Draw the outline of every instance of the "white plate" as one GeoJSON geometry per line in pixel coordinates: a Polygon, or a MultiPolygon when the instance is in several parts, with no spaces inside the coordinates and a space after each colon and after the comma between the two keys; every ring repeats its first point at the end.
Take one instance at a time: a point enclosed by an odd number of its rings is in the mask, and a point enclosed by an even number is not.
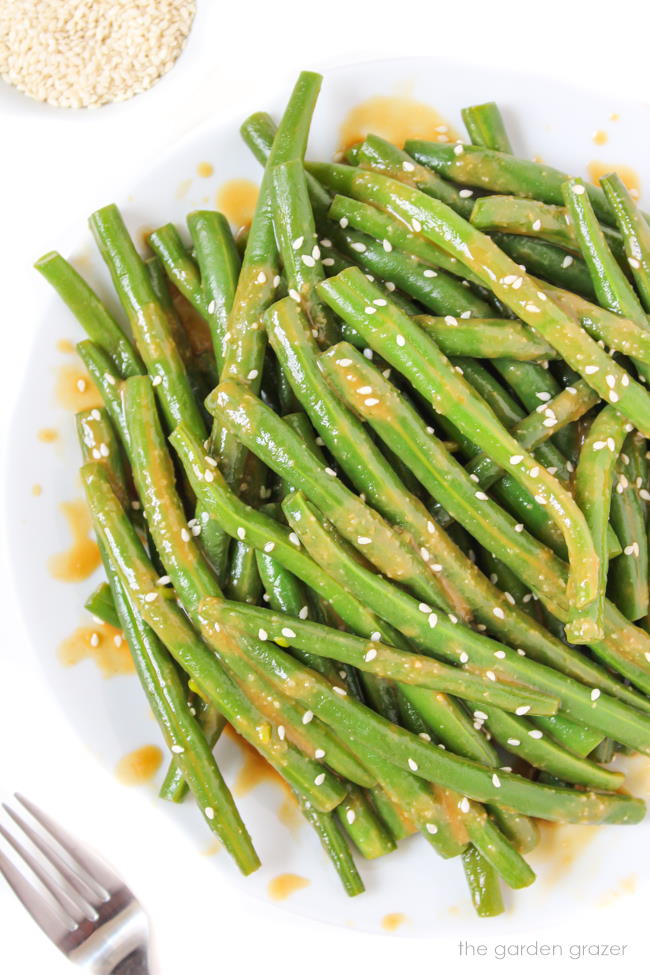
{"type": "MultiPolygon", "coordinates": [[[[82,603],[101,575],[77,585],[52,581],[47,568],[48,557],[70,545],[59,503],[82,496],[77,474],[79,460],[72,415],[57,407],[53,393],[55,373],[66,357],[55,348],[58,339],[83,337],[73,317],[52,297],[40,327],[14,422],[8,493],[9,536],[17,584],[31,638],[48,681],[65,714],[102,763],[112,768],[131,749],[160,740],[136,681],[132,676],[104,680],[90,661],[66,670],[57,662],[57,646],[84,618],[82,603]],[[61,437],[55,445],[39,443],[35,437],[41,427],[56,427],[61,437]],[[41,497],[31,496],[34,483],[44,485],[41,497]]],[[[573,89],[544,78],[475,69],[437,59],[422,58],[365,63],[328,71],[315,115],[310,153],[316,158],[334,151],[339,124],[351,107],[371,96],[408,91],[411,96],[434,107],[461,132],[460,107],[494,98],[502,107],[518,153],[528,157],[536,155],[572,173],[582,174],[591,159],[630,164],[642,174],[650,172],[650,143],[641,137],[650,122],[650,107],[573,89]],[[609,133],[608,144],[595,147],[591,135],[602,128],[609,133]]],[[[231,881],[266,899],[268,880],[281,873],[294,872],[312,881],[282,905],[315,919],[377,932],[382,916],[399,911],[408,919],[397,933],[412,935],[462,932],[466,938],[486,931],[486,922],[474,919],[459,861],[441,862],[419,837],[402,844],[398,853],[372,863],[360,863],[368,893],[351,901],[345,897],[315,838],[305,825],[292,832],[275,815],[283,799],[276,787],[266,783],[249,794],[239,803],[263,861],[263,868],[244,882],[222,854],[214,859],[215,869],[226,871],[231,881]]],[[[538,928],[542,917],[549,924],[582,910],[600,910],[605,920],[607,904],[636,886],[638,898],[648,895],[650,856],[648,823],[636,828],[565,828],[530,859],[541,875],[533,887],[508,896],[509,911],[504,917],[488,923],[491,934],[538,928]]],[[[169,151],[152,170],[140,176],[119,201],[132,231],[172,220],[182,225],[186,212],[213,199],[219,184],[233,177],[259,178],[259,168],[238,137],[238,126],[246,111],[233,118],[206,123],[169,151]],[[216,170],[210,180],[195,177],[196,165],[209,160],[216,170]],[[193,176],[188,191],[179,199],[179,187],[193,176]]],[[[161,802],[154,806],[209,846],[210,838],[190,802],[176,808],[161,802]]],[[[103,292],[107,282],[85,230],[72,253],[83,256],[83,270],[103,292]]],[[[218,748],[219,763],[232,781],[241,760],[235,747],[226,740],[218,748]]],[[[277,114],[287,94],[269,102],[263,93],[250,110],[266,108],[277,114]]],[[[37,227],[34,236],[39,250],[63,246],[60,240],[39,240],[37,227]]],[[[640,794],[650,792],[638,776],[640,794]]],[[[114,197],[112,187],[107,187],[106,203],[114,197]]]]}

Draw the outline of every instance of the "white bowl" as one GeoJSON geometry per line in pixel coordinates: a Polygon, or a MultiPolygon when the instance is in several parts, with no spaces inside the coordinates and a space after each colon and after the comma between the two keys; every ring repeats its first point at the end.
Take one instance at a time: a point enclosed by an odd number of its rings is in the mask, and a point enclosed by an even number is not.
{"type": "MultiPolygon", "coordinates": [[[[647,899],[650,873],[649,827],[563,828],[547,835],[542,850],[529,858],[541,876],[532,888],[507,895],[508,914],[492,921],[479,921],[473,914],[459,861],[440,861],[420,837],[404,842],[396,854],[371,863],[359,861],[368,893],[353,900],[347,899],[308,826],[290,830],[276,815],[283,798],[276,786],[264,783],[239,801],[263,862],[263,868],[244,882],[223,854],[214,860],[215,869],[226,871],[232,882],[266,899],[269,879],[281,873],[295,873],[310,879],[310,885],[282,903],[287,908],[312,918],[376,932],[384,915],[398,911],[409,919],[396,933],[412,935],[500,933],[538,928],[583,911],[600,911],[604,921],[616,890],[631,889],[630,874],[639,875],[636,898],[647,899]]],[[[17,584],[32,642],[51,689],[68,718],[102,763],[113,768],[121,757],[142,744],[161,742],[135,677],[104,679],[89,660],[69,670],[59,664],[56,647],[84,619],[83,600],[101,578],[101,572],[81,584],[56,583],[47,571],[48,556],[68,547],[70,540],[59,504],[82,496],[77,471],[79,460],[72,414],[59,408],[53,394],[55,373],[67,357],[55,347],[60,338],[80,340],[82,332],[67,309],[53,295],[41,324],[15,416],[9,466],[8,509],[9,538],[17,584]],[[36,443],[38,429],[56,427],[60,435],[56,444],[36,443]],[[43,485],[42,496],[32,497],[32,485],[43,485]]],[[[461,132],[461,107],[494,98],[501,105],[518,154],[528,157],[535,155],[574,174],[583,174],[590,159],[629,164],[644,174],[650,170],[650,143],[640,135],[648,130],[650,107],[639,103],[615,101],[538,77],[477,69],[429,57],[373,62],[329,70],[314,119],[311,156],[329,156],[335,148],[340,123],[350,108],[371,96],[407,91],[411,97],[432,105],[461,132]],[[591,135],[602,128],[610,135],[607,145],[595,146],[591,135]]],[[[150,172],[139,174],[119,201],[131,231],[172,221],[182,224],[186,213],[198,206],[211,205],[218,185],[233,177],[259,178],[259,168],[237,134],[243,112],[235,118],[210,120],[173,147],[150,172]],[[198,162],[211,161],[215,173],[209,180],[195,176],[198,162]]],[[[104,294],[108,282],[85,229],[81,228],[74,254],[83,259],[80,268],[104,294]]],[[[210,844],[210,838],[190,801],[180,808],[159,802],[155,808],[210,844]]],[[[234,779],[242,756],[229,740],[219,743],[217,755],[228,779],[234,779]]],[[[249,110],[266,109],[277,114],[288,92],[270,100],[263,92],[249,110]]],[[[638,760],[636,794],[650,794],[650,781],[642,782],[644,763],[638,760]]],[[[38,250],[61,246],[60,240],[37,240],[38,250]]]]}

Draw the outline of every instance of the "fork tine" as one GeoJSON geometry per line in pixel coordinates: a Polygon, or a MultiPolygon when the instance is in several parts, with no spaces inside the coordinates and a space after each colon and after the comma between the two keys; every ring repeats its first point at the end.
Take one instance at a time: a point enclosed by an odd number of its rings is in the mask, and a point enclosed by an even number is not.
{"type": "Polygon", "coordinates": [[[78,905],[74,902],[63,888],[58,885],[28,849],[11,833],[0,824],[0,835],[16,852],[51,896],[63,913],[70,921],[72,927],[76,926],[82,919],[78,905]]]}
{"type": "Polygon", "coordinates": [[[7,882],[30,915],[43,931],[54,943],[59,944],[71,930],[69,923],[64,922],[55,909],[54,905],[50,905],[21,872],[0,849],[0,870],[7,882]]]}
{"type": "Polygon", "coordinates": [[[83,870],[101,897],[105,899],[106,895],[124,886],[120,878],[99,858],[78,842],[68,833],[37,806],[21,794],[16,793],[15,797],[52,838],[67,852],[74,862],[78,869],[83,870]]]}
{"type": "Polygon", "coordinates": [[[72,900],[91,921],[97,918],[97,901],[105,901],[106,896],[102,893],[99,897],[95,889],[97,885],[91,886],[75,873],[62,858],[52,845],[44,839],[16,812],[9,806],[3,803],[2,806],[6,812],[67,883],[73,892],[72,900]]]}

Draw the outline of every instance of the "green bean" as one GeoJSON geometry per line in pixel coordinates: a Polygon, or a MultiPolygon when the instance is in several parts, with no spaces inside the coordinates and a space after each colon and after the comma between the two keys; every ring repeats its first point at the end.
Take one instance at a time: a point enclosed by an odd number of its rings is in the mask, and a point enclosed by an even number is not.
{"type": "Polygon", "coordinates": [[[208,408],[218,414],[226,426],[231,430],[273,470],[300,489],[307,486],[317,503],[339,513],[334,515],[343,530],[367,558],[373,559],[380,569],[403,584],[408,585],[423,598],[439,599],[437,586],[430,571],[412,545],[404,539],[375,512],[344,486],[335,473],[316,460],[297,435],[278,417],[241,385],[231,381],[221,384],[207,399],[208,408]],[[286,464],[287,455],[297,458],[288,471],[286,464]]]}
{"type": "Polygon", "coordinates": [[[186,219],[195,250],[200,276],[200,287],[201,305],[210,329],[214,354],[219,376],[222,372],[226,354],[226,336],[230,311],[234,300],[240,268],[240,261],[233,236],[226,218],[220,212],[199,210],[190,213],[186,219]]]}
{"type": "Polygon", "coordinates": [[[199,525],[189,526],[175,487],[174,472],[157,416],[152,386],[147,377],[133,377],[124,384],[124,407],[128,426],[134,477],[147,517],[147,522],[159,554],[176,592],[190,613],[194,612],[202,596],[220,594],[218,582],[195,540],[196,534],[191,529],[200,529],[199,525]]]}
{"type": "Polygon", "coordinates": [[[359,163],[362,167],[374,170],[416,187],[421,191],[443,202],[465,217],[469,217],[473,206],[473,199],[462,194],[462,190],[433,173],[430,169],[415,162],[408,152],[397,148],[389,142],[376,135],[368,135],[359,148],[359,163]]]}
{"type": "Polygon", "coordinates": [[[487,716],[485,724],[496,741],[506,750],[526,761],[533,767],[549,772],[566,782],[573,783],[596,789],[615,790],[623,785],[624,777],[621,773],[604,769],[594,762],[575,756],[538,730],[534,729],[529,721],[488,706],[484,709],[487,716]]]}
{"type": "MultiPolygon", "coordinates": [[[[503,772],[499,775],[484,767],[453,755],[392,724],[346,695],[341,695],[319,675],[306,669],[287,654],[271,644],[247,639],[231,652],[241,652],[277,686],[281,686],[312,709],[321,719],[358,744],[376,750],[394,764],[411,771],[421,777],[452,789],[471,799],[502,802],[524,813],[556,821],[591,823],[632,823],[640,821],[646,812],[643,800],[615,793],[594,793],[542,786],[513,774],[503,772]]],[[[207,599],[201,606],[202,613],[209,603],[207,599]]]]}
{"type": "Polygon", "coordinates": [[[413,255],[394,250],[387,252],[383,244],[368,235],[351,230],[342,230],[333,227],[327,229],[332,239],[341,251],[366,270],[397,287],[401,291],[437,315],[445,315],[487,317],[492,311],[490,305],[465,286],[457,278],[443,270],[435,270],[413,255]]]}
{"type": "Polygon", "coordinates": [[[84,603],[84,608],[96,618],[116,628],[120,628],[120,623],[108,583],[102,582],[97,587],[87,598],[84,603]]]}
{"type": "MultiPolygon", "coordinates": [[[[418,140],[408,140],[404,148],[420,163],[448,179],[485,190],[539,200],[545,203],[563,205],[562,185],[568,178],[566,174],[547,165],[514,157],[507,153],[468,145],[448,145],[418,140]]],[[[591,184],[586,190],[600,220],[611,225],[613,221],[612,211],[602,190],[591,184]]]]}
{"type": "Polygon", "coordinates": [[[472,144],[488,148],[505,153],[512,154],[512,148],[501,113],[496,103],[494,101],[462,108],[461,115],[472,144]]]}
{"type": "Polygon", "coordinates": [[[643,501],[639,496],[634,482],[630,483],[624,459],[627,455],[627,446],[630,440],[626,441],[616,467],[616,484],[611,496],[611,518],[614,529],[623,547],[623,552],[611,562],[609,569],[608,588],[610,596],[624,615],[631,620],[636,620],[648,615],[648,547],[646,537],[645,515],[643,501]]]}
{"type": "Polygon", "coordinates": [[[527,330],[519,322],[490,318],[459,318],[449,315],[442,318],[423,315],[417,317],[417,321],[424,331],[431,335],[446,355],[496,359],[507,356],[514,359],[524,361],[537,361],[556,358],[556,352],[542,340],[527,330]]]}
{"type": "Polygon", "coordinates": [[[317,296],[316,285],[325,278],[314,220],[302,160],[294,159],[271,168],[271,197],[274,227],[290,295],[304,311],[321,344],[327,345],[336,339],[338,329],[330,308],[317,296]]]}
{"type": "Polygon", "coordinates": [[[204,613],[210,621],[232,628],[238,627],[252,637],[266,632],[266,638],[305,650],[352,665],[359,669],[400,682],[451,694],[475,703],[488,702],[513,712],[523,705],[528,705],[530,714],[555,714],[559,705],[556,699],[519,687],[509,689],[495,682],[465,673],[461,670],[387,646],[380,642],[361,639],[313,622],[293,618],[261,608],[228,602],[221,603],[213,599],[210,604],[210,611],[204,613]]]}
{"type": "Polygon", "coordinates": [[[396,844],[389,831],[376,812],[363,791],[353,786],[335,811],[335,813],[343,829],[347,834],[360,852],[367,859],[375,859],[391,852],[396,849],[396,844]]]}
{"type": "Polygon", "coordinates": [[[473,905],[479,917],[494,917],[502,914],[505,910],[496,872],[475,847],[470,847],[462,855],[465,874],[470,891],[473,905]]]}
{"type": "Polygon", "coordinates": [[[601,178],[600,185],[604,191],[623,239],[627,261],[630,268],[638,291],[646,311],[650,311],[650,228],[646,220],[636,206],[632,197],[618,174],[614,172],[601,178]]]}
{"type": "Polygon", "coordinates": [[[91,340],[105,351],[122,377],[139,374],[144,371],[144,366],[139,355],[126,335],[97,295],[66,259],[56,252],[50,252],[36,261],[34,266],[54,288],[75,316],[91,340]]]}
{"type": "MultiPolygon", "coordinates": [[[[600,227],[587,197],[584,182],[576,179],[566,182],[563,190],[568,209],[576,231],[583,257],[589,269],[600,304],[610,311],[627,317],[646,331],[650,329],[645,313],[633,288],[616,262],[600,227]]],[[[637,368],[646,380],[650,379],[650,364],[646,361],[637,361],[637,368]]]]}
{"type": "MultiPolygon", "coordinates": [[[[474,673],[481,672],[508,673],[516,681],[535,687],[560,699],[562,711],[567,717],[599,729],[605,734],[616,733],[618,740],[633,738],[639,750],[648,751],[650,728],[647,717],[597,689],[591,690],[568,676],[519,654],[493,640],[465,628],[438,613],[435,627],[431,627],[417,601],[382,578],[370,572],[350,556],[346,549],[339,544],[324,548],[323,537],[337,538],[331,526],[323,525],[308,502],[298,492],[286,498],[282,508],[304,544],[325,570],[341,582],[388,622],[407,636],[410,643],[420,651],[450,662],[468,664],[474,673]],[[506,656],[494,657],[497,652],[506,656]]],[[[569,661],[574,654],[569,651],[569,661]]]]}
{"type": "MultiPolygon", "coordinates": [[[[647,436],[650,431],[650,398],[647,392],[637,383],[568,316],[554,302],[541,300],[539,288],[483,234],[476,230],[439,202],[397,182],[369,172],[361,172],[354,178],[353,195],[375,201],[412,225],[413,218],[422,228],[423,234],[462,259],[481,277],[485,284],[525,322],[539,332],[606,402],[619,403],[618,409],[647,436]],[[607,377],[613,377],[614,389],[610,386],[607,377]]],[[[320,289],[325,290],[331,282],[325,282],[320,289]]]]}
{"type": "Polygon", "coordinates": [[[199,314],[207,320],[208,315],[207,308],[202,292],[200,273],[196,262],[186,247],[176,227],[169,223],[147,234],[147,242],[163,266],[170,281],[199,314]]]}
{"type": "Polygon", "coordinates": [[[441,268],[457,277],[472,279],[471,274],[459,260],[446,254],[443,250],[412,231],[407,227],[387,214],[369,205],[342,195],[335,195],[328,211],[329,218],[337,222],[343,230],[350,226],[381,242],[383,248],[388,254],[396,249],[415,256],[428,266],[441,268]]]}
{"type": "Polygon", "coordinates": [[[117,208],[112,205],[95,212],[90,219],[91,228],[112,277],[114,286],[125,309],[135,336],[137,346],[155,385],[167,424],[171,429],[182,420],[188,423],[199,437],[205,437],[204,422],[193,395],[185,366],[171,334],[166,314],[155,294],[144,264],[137,253],[117,208]]]}
{"type": "Polygon", "coordinates": [[[606,406],[596,417],[582,446],[575,479],[575,497],[586,517],[600,562],[599,571],[599,596],[594,609],[601,624],[604,618],[605,597],[608,572],[607,541],[607,527],[610,517],[610,507],[616,461],[623,447],[626,433],[626,421],[612,406],[606,406]]]}
{"type": "Polygon", "coordinates": [[[400,312],[388,304],[374,305],[377,295],[371,285],[352,268],[320,285],[323,294],[337,311],[360,331],[373,347],[395,367],[409,376],[421,394],[432,401],[436,410],[445,414],[471,439],[479,438],[486,453],[545,505],[565,536],[570,558],[568,595],[578,610],[589,605],[595,597],[597,561],[584,518],[569,495],[553,477],[535,461],[499,423],[491,410],[453,369],[432,340],[400,312]],[[372,316],[365,310],[373,308],[372,316]]]}
{"type": "Polygon", "coordinates": [[[582,259],[539,239],[500,233],[491,233],[491,237],[496,244],[518,264],[526,268],[528,272],[553,285],[575,293],[591,300],[595,300],[595,294],[587,266],[582,259]]]}
{"type": "Polygon", "coordinates": [[[274,735],[268,735],[269,726],[259,711],[250,703],[224,671],[217,658],[197,635],[176,603],[160,597],[157,585],[157,576],[99,464],[90,464],[82,468],[82,477],[100,541],[106,548],[128,597],[174,658],[235,729],[252,744],[291,784],[309,797],[316,807],[325,812],[333,808],[343,799],[344,790],[327,776],[322,786],[314,788],[314,779],[323,768],[274,735]]]}
{"type": "MultiPolygon", "coordinates": [[[[112,526],[128,537],[133,550],[142,550],[142,561],[146,563],[146,556],[111,486],[109,476],[103,464],[91,463],[82,468],[82,478],[113,595],[143,688],[169,746],[175,756],[208,824],[217,834],[244,873],[255,871],[260,863],[228,789],[221,776],[203,732],[188,708],[186,689],[156,630],[145,618],[143,592],[136,578],[137,570],[131,561],[127,571],[116,548],[112,526]]],[[[150,565],[140,578],[148,577],[150,591],[156,595],[153,585],[155,573],[150,565]]],[[[173,612],[167,600],[158,599],[159,605],[164,614],[166,605],[173,612]]]]}
{"type": "MultiPolygon", "coordinates": [[[[470,219],[473,226],[485,232],[496,232],[538,238],[560,247],[574,255],[581,256],[581,250],[574,222],[566,206],[556,206],[511,196],[483,196],[476,201],[470,219]]],[[[601,229],[618,263],[624,261],[624,252],[620,236],[616,231],[606,227],[601,229]]]]}
{"type": "Polygon", "coordinates": [[[357,869],[348,846],[334,814],[320,812],[316,809],[298,793],[296,793],[303,814],[318,836],[324,850],[338,874],[346,894],[351,897],[357,896],[366,890],[357,869]]]}

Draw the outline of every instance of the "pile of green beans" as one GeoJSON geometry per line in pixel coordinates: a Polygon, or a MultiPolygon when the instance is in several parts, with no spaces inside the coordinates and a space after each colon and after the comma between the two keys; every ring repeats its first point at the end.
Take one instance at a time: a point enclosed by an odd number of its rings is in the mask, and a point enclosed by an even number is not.
{"type": "Polygon", "coordinates": [[[201,814],[244,874],[261,863],[217,762],[220,732],[230,724],[284,779],[351,897],[365,890],[351,849],[368,859],[386,855],[416,832],[443,858],[460,857],[474,907],[481,917],[502,913],[501,882],[520,889],[536,879],[524,857],[538,842],[537,819],[580,824],[635,824],[645,816],[645,803],[625,792],[623,768],[609,763],[617,750],[650,755],[650,641],[648,617],[648,443],[650,432],[650,226],[616,173],[594,187],[550,167],[516,158],[498,107],[492,102],[463,109],[469,143],[409,141],[398,147],[371,133],[338,163],[304,161],[321,77],[302,72],[278,125],[263,112],[244,120],[241,135],[264,168],[257,208],[243,247],[220,212],[204,210],[187,215],[187,234],[167,223],[147,237],[152,254],[140,255],[116,206],[92,214],[91,228],[114,285],[123,316],[115,315],[62,255],[49,253],[35,263],[87,333],[77,350],[104,400],[104,408],[77,415],[83,483],[106,575],[85,601],[89,611],[124,630],[142,687],[171,755],[161,797],[179,803],[191,791],[201,814]],[[196,357],[173,299],[177,291],[207,324],[211,356],[196,357]]]}

